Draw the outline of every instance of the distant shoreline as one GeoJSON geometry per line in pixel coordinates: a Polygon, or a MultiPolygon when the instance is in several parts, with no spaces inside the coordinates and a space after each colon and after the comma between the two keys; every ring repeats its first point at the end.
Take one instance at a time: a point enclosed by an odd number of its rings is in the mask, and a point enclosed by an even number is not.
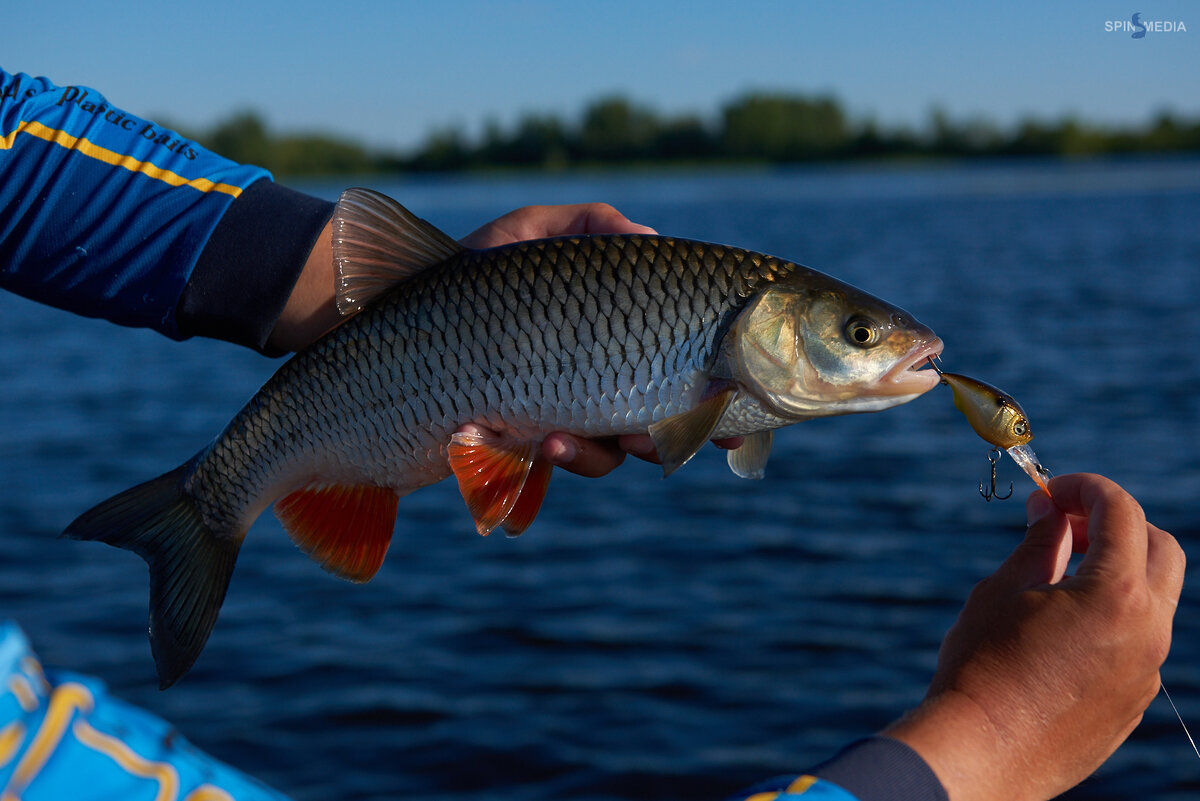
{"type": "Polygon", "coordinates": [[[596,169],[732,168],[737,169],[783,165],[861,162],[899,163],[1034,156],[1073,158],[1200,153],[1200,116],[1186,117],[1166,109],[1138,127],[1105,126],[1067,117],[1052,121],[1028,118],[1006,129],[979,118],[957,120],[935,107],[923,129],[878,126],[873,120],[852,121],[835,98],[775,93],[749,93],[729,103],[711,120],[695,115],[664,117],[618,96],[600,99],[586,108],[578,121],[566,122],[553,115],[528,114],[508,129],[490,122],[480,136],[470,140],[459,128],[432,131],[423,144],[408,152],[373,150],[349,138],[325,134],[275,134],[255,111],[242,112],[203,132],[188,132],[190,138],[238,162],[258,164],[281,176],[315,176],[343,174],[481,173],[550,173],[596,169]]]}

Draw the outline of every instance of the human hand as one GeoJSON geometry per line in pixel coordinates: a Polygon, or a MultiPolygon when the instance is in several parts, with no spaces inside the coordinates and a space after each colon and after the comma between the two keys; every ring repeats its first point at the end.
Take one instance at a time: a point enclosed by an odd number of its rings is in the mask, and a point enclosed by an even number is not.
{"type": "Polygon", "coordinates": [[[954,801],[1048,799],[1072,787],[1092,773],[1132,732],[1159,688],[1159,669],[1169,651],[1172,621],[1182,586],[1185,562],[1182,550],[1172,536],[1148,523],[1138,503],[1115,483],[1096,475],[1066,475],[1050,481],[1053,502],[1038,490],[1026,502],[1031,523],[1025,539],[999,569],[976,587],[941,647],[937,672],[921,706],[883,732],[910,745],[928,762],[954,801]],[[1071,549],[1086,553],[1075,575],[1063,578],[1071,549]]]}
{"type": "MultiPolygon", "coordinates": [[[[460,240],[464,245],[474,248],[493,247],[518,241],[556,236],[612,233],[635,234],[655,234],[653,229],[632,222],[610,205],[601,203],[546,206],[529,206],[517,209],[483,226],[460,240]]],[[[543,453],[550,462],[571,472],[588,477],[598,477],[606,474],[621,464],[627,453],[658,464],[658,458],[649,436],[642,434],[600,439],[589,439],[560,432],[549,434],[543,444],[543,453]]],[[[719,447],[737,447],[741,442],[741,437],[717,441],[719,447]]]]}

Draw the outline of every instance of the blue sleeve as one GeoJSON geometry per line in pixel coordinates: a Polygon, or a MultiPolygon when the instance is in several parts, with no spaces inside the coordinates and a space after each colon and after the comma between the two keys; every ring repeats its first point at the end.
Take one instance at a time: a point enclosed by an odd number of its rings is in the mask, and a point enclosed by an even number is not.
{"type": "Polygon", "coordinates": [[[806,801],[948,801],[948,796],[933,771],[916,752],[900,741],[885,736],[875,736],[852,743],[831,759],[810,770],[805,775],[783,777],[763,783],[740,794],[729,801],[774,801],[801,797],[806,801]]]}
{"type": "Polygon", "coordinates": [[[275,185],[265,170],[224,159],[175,132],[120,109],[95,90],[79,86],[58,87],[46,79],[0,72],[0,287],[53,306],[126,325],[152,328],[174,338],[198,335],[215,336],[262,349],[318,233],[331,213],[332,204],[275,185]]]}

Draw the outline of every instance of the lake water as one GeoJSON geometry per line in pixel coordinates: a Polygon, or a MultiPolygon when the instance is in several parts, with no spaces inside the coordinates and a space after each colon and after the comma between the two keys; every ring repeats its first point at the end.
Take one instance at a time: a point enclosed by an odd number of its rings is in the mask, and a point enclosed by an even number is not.
{"type": "MultiPolygon", "coordinates": [[[[222,343],[173,341],[0,297],[0,614],[20,621],[46,662],[99,675],[120,695],[171,720],[195,743],[299,799],[716,799],[756,780],[809,766],[917,703],[933,670],[938,643],[973,585],[1000,563],[1024,534],[1023,498],[1033,486],[1005,458],[1000,481],[1017,483],[1013,501],[984,503],[975,486],[987,473],[986,447],[968,428],[943,388],[888,413],[807,422],[781,432],[764,482],[739,481],[711,448],[664,482],[657,468],[633,460],[601,481],[556,475],[540,517],[521,539],[476,536],[453,483],[445,482],[404,499],[389,558],[374,582],[358,587],[332,579],[297,551],[267,515],[248,537],[217,629],[194,670],[172,690],[159,693],[145,636],[147,589],[145,564],[126,552],[56,538],[67,523],[94,502],[179,464],[207,442],[271,373],[277,363],[222,343]]],[[[450,178],[373,182],[456,237],[520,204],[605,200],[664,233],[733,244],[806,263],[899,304],[935,329],[947,343],[943,365],[1006,388],[1030,413],[1038,455],[1053,472],[1096,471],[1120,481],[1192,553],[1200,546],[1200,314],[1200,160],[1070,163],[1035,161],[935,166],[508,178],[450,178]]],[[[1200,789],[1200,766],[1165,701],[1159,698],[1129,742],[1070,799],[1194,798],[1200,789]]],[[[1162,674],[1185,719],[1200,730],[1200,590],[1188,585],[1178,611],[1174,650],[1162,674]]],[[[301,187],[333,197],[340,186],[301,187]]]]}

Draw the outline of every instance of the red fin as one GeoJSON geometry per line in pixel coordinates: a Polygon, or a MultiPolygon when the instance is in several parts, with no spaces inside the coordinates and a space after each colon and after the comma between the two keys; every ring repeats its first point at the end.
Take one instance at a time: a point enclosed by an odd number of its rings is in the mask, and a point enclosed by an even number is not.
{"type": "Polygon", "coordinates": [[[351,486],[314,484],[292,493],[274,504],[275,513],[297,546],[330,572],[354,582],[365,582],[374,576],[384,560],[394,528],[399,497],[389,488],[364,485],[351,486]]]}
{"type": "Polygon", "coordinates": [[[554,465],[540,455],[540,444],[537,457],[532,463],[524,484],[512,508],[500,524],[508,536],[519,536],[535,519],[546,494],[554,465]]]}
{"type": "Polygon", "coordinates": [[[485,536],[500,526],[512,537],[521,534],[535,518],[546,492],[553,466],[541,455],[540,442],[513,442],[497,435],[464,432],[454,434],[448,449],[449,461],[478,532],[485,536]]]}

